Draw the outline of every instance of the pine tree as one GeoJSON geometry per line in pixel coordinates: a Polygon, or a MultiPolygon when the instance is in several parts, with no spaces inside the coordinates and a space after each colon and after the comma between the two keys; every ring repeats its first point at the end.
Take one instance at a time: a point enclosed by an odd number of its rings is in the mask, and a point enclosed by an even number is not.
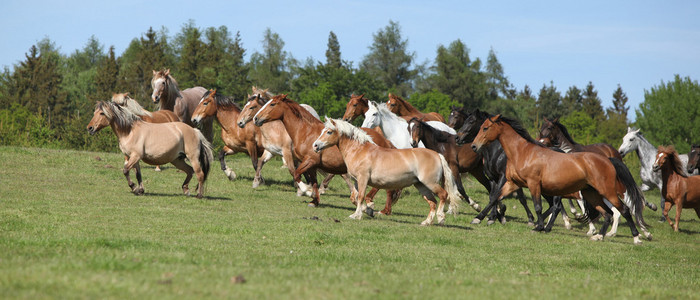
{"type": "Polygon", "coordinates": [[[292,66],[296,64],[295,60],[283,49],[284,43],[277,33],[273,33],[268,27],[264,33],[263,46],[263,53],[256,52],[251,55],[249,77],[253,85],[266,88],[275,93],[282,93],[290,90],[289,82],[292,77],[290,71],[292,66]]]}
{"type": "Polygon", "coordinates": [[[569,115],[572,112],[581,110],[583,104],[583,100],[582,91],[575,86],[570,86],[562,100],[563,111],[562,112],[563,116],[569,115]]]}
{"type": "Polygon", "coordinates": [[[608,113],[609,117],[611,114],[623,116],[626,120],[629,108],[630,107],[626,106],[628,99],[627,95],[623,91],[619,84],[617,88],[613,94],[613,102],[612,100],[613,108],[608,109],[608,113]]]}
{"type": "Polygon", "coordinates": [[[340,47],[337,37],[333,31],[330,31],[328,39],[327,49],[325,54],[326,56],[326,65],[330,67],[336,68],[340,68],[342,65],[340,47]]]}
{"type": "Polygon", "coordinates": [[[605,117],[600,98],[598,96],[593,84],[589,80],[589,82],[584,91],[583,90],[582,110],[587,114],[594,120],[598,122],[602,121],[605,117]]]}
{"type": "Polygon", "coordinates": [[[503,66],[501,65],[496,56],[495,51],[491,48],[487,57],[486,72],[486,80],[488,84],[489,94],[490,98],[494,99],[500,96],[507,99],[514,99],[515,95],[514,89],[507,78],[504,74],[503,66]]]}
{"type": "Polygon", "coordinates": [[[563,116],[562,112],[561,97],[562,99],[560,92],[556,90],[556,86],[555,88],[552,81],[549,86],[543,85],[538,95],[537,104],[539,117],[545,117],[549,119],[557,118],[563,116]]]}
{"type": "Polygon", "coordinates": [[[486,74],[481,71],[481,60],[477,58],[473,62],[469,56],[470,49],[460,40],[456,40],[447,47],[441,45],[438,47],[437,54],[434,65],[430,68],[433,73],[428,77],[429,86],[436,89],[440,92],[448,95],[454,100],[471,109],[478,108],[482,108],[488,102],[496,99],[498,92],[494,89],[490,89],[486,74]]]}
{"type": "Polygon", "coordinates": [[[114,50],[114,46],[111,46],[108,54],[99,65],[97,69],[97,75],[95,79],[95,84],[97,88],[97,94],[95,95],[95,99],[100,100],[105,100],[111,97],[112,93],[121,92],[117,90],[117,83],[119,76],[119,67],[116,60],[114,50]]]}
{"type": "Polygon", "coordinates": [[[177,79],[181,89],[189,87],[198,86],[205,67],[205,46],[201,39],[201,32],[195,25],[193,20],[189,20],[189,22],[183,25],[182,31],[176,36],[177,52],[179,57],[178,70],[178,75],[177,79]]]}
{"type": "Polygon", "coordinates": [[[408,96],[412,90],[412,82],[416,77],[417,71],[411,68],[415,56],[414,52],[409,53],[407,49],[408,40],[402,39],[399,24],[391,20],[388,25],[382,30],[373,35],[373,44],[369,47],[370,53],[366,55],[360,64],[360,68],[385,84],[391,90],[403,96],[408,96]]]}

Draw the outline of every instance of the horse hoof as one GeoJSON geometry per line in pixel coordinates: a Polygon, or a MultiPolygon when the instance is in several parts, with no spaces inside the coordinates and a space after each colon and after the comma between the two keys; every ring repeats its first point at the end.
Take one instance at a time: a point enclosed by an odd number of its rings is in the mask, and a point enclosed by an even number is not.
{"type": "Polygon", "coordinates": [[[477,212],[481,212],[481,208],[479,204],[475,203],[472,207],[473,207],[473,209],[477,212]]]}
{"type": "Polygon", "coordinates": [[[301,189],[297,189],[296,197],[297,195],[297,197],[301,197],[303,195],[303,191],[301,189]]]}
{"type": "Polygon", "coordinates": [[[543,231],[543,232],[547,233],[551,232],[551,227],[545,227],[543,231]]]}
{"type": "Polygon", "coordinates": [[[491,225],[495,223],[495,220],[490,219],[487,221],[487,225],[491,225]]]}
{"type": "Polygon", "coordinates": [[[197,199],[202,199],[203,197],[203,195],[201,194],[199,194],[197,195],[196,196],[197,199]]]}
{"type": "Polygon", "coordinates": [[[471,222],[471,224],[480,224],[482,220],[478,218],[474,218],[471,222]]]}
{"type": "Polygon", "coordinates": [[[371,207],[367,207],[365,211],[366,214],[371,217],[374,217],[374,211],[371,207]]]}
{"type": "Polygon", "coordinates": [[[235,180],[237,176],[235,172],[229,168],[225,169],[227,170],[224,170],[225,175],[227,176],[230,181],[234,181],[235,180]]]}
{"type": "Polygon", "coordinates": [[[317,204],[316,204],[312,202],[310,203],[308,203],[308,207],[317,207],[317,204]]]}
{"type": "Polygon", "coordinates": [[[634,246],[635,245],[641,245],[642,243],[642,242],[639,238],[639,236],[635,236],[633,239],[634,246]]]}
{"type": "Polygon", "coordinates": [[[503,216],[500,220],[501,224],[504,225],[507,223],[505,216],[504,218],[503,216]]]}
{"type": "Polygon", "coordinates": [[[537,227],[536,225],[534,229],[533,227],[533,231],[540,232],[544,230],[544,227],[538,225],[537,227]]]}
{"type": "Polygon", "coordinates": [[[653,211],[657,211],[657,206],[655,204],[648,202],[647,201],[647,206],[653,211]]]}
{"type": "Polygon", "coordinates": [[[531,227],[534,227],[535,225],[533,221],[528,221],[527,225],[531,227]]]}
{"type": "Polygon", "coordinates": [[[437,223],[437,225],[444,226],[445,224],[445,218],[441,218],[443,219],[439,219],[437,223]]]}
{"type": "Polygon", "coordinates": [[[662,215],[658,221],[661,222],[665,222],[666,220],[667,219],[663,216],[662,215]]]}
{"type": "Polygon", "coordinates": [[[567,222],[567,223],[564,224],[564,226],[567,230],[571,230],[572,229],[572,225],[571,224],[567,222]]]}
{"type": "Polygon", "coordinates": [[[609,232],[604,236],[609,237],[614,237],[616,236],[616,232],[609,232]]]}
{"type": "Polygon", "coordinates": [[[352,219],[360,220],[362,216],[360,213],[360,215],[354,214],[352,214],[348,217],[352,219]]]}
{"type": "Polygon", "coordinates": [[[604,236],[600,234],[596,234],[596,235],[591,236],[590,240],[593,241],[602,241],[604,238],[604,236]]]}
{"type": "Polygon", "coordinates": [[[154,170],[156,172],[160,172],[163,170],[161,170],[160,166],[156,166],[154,170]]]}
{"type": "Polygon", "coordinates": [[[326,193],[326,189],[322,187],[320,188],[319,189],[319,194],[324,194],[326,193]]]}
{"type": "Polygon", "coordinates": [[[424,221],[419,225],[424,226],[429,226],[431,225],[430,222],[426,221],[424,221]]]}
{"type": "Polygon", "coordinates": [[[585,234],[588,236],[593,236],[595,232],[594,230],[590,230],[585,234]]]}
{"type": "Polygon", "coordinates": [[[646,234],[646,238],[650,241],[651,241],[653,237],[651,233],[647,233],[649,234],[646,234]]]}

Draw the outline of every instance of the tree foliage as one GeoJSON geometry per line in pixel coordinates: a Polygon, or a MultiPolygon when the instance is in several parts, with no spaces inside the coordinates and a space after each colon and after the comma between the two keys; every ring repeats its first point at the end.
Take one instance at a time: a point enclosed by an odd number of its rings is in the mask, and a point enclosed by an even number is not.
{"type": "Polygon", "coordinates": [[[402,96],[408,96],[412,88],[412,82],[415,78],[418,72],[411,67],[415,58],[415,52],[408,52],[408,40],[402,38],[400,25],[396,22],[390,21],[386,27],[373,35],[373,43],[369,47],[370,53],[365,56],[360,65],[360,69],[364,70],[376,79],[380,81],[392,91],[397,93],[402,96]]]}

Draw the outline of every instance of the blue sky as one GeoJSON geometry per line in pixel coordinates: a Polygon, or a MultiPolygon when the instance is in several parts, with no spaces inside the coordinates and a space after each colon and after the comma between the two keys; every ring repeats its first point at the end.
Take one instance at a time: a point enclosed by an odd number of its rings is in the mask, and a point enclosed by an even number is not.
{"type": "Polygon", "coordinates": [[[226,26],[233,32],[239,31],[248,56],[261,48],[263,33],[268,27],[285,41],[285,50],[300,60],[310,57],[324,62],[328,35],[331,30],[338,36],[343,59],[359,64],[372,42],[372,35],[386,26],[392,20],[399,23],[410,50],[416,53],[417,62],[433,61],[438,46],[460,39],[471,49],[471,57],[484,60],[492,47],[511,82],[520,90],[527,84],[536,93],[545,84],[552,82],[562,94],[572,85],[582,88],[592,80],[605,107],[610,107],[613,92],[619,83],[630,99],[630,117],[643,99],[645,90],[669,80],[676,74],[696,80],[700,79],[700,1],[401,1],[225,1],[221,3],[206,1],[59,1],[7,0],[1,5],[5,15],[0,20],[0,67],[11,66],[22,60],[30,47],[46,36],[66,55],[84,47],[92,34],[107,48],[113,45],[120,56],[133,38],[139,37],[151,27],[157,30],[165,26],[173,37],[190,18],[199,28],[226,26]]]}

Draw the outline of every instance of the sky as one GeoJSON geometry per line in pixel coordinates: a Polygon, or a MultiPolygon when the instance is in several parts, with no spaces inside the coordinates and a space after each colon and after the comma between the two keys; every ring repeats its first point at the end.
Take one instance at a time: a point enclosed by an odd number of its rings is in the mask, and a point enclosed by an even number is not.
{"type": "Polygon", "coordinates": [[[417,63],[433,64],[438,46],[447,46],[458,38],[469,47],[472,60],[478,57],[485,62],[490,49],[494,50],[509,80],[520,91],[526,84],[536,94],[543,85],[553,84],[562,95],[573,85],[582,89],[592,81],[605,108],[612,106],[612,93],[620,85],[629,98],[630,120],[635,119],[634,111],[644,99],[644,94],[664,82],[672,81],[675,74],[697,81],[700,77],[700,1],[439,1],[404,0],[400,1],[363,0],[349,1],[184,1],[178,0],[64,1],[4,0],[1,5],[4,15],[0,21],[0,67],[11,68],[23,60],[30,47],[45,38],[49,38],[66,56],[84,47],[93,34],[106,49],[114,45],[117,55],[121,55],[132,39],[140,37],[152,26],[155,31],[165,27],[172,39],[190,19],[200,28],[226,26],[231,33],[240,32],[247,60],[252,53],[261,51],[264,31],[269,28],[285,42],[284,50],[300,61],[309,58],[324,62],[329,32],[333,31],[338,37],[342,59],[358,64],[369,51],[374,35],[394,20],[400,25],[402,38],[408,40],[408,50],[415,53],[417,63]]]}

